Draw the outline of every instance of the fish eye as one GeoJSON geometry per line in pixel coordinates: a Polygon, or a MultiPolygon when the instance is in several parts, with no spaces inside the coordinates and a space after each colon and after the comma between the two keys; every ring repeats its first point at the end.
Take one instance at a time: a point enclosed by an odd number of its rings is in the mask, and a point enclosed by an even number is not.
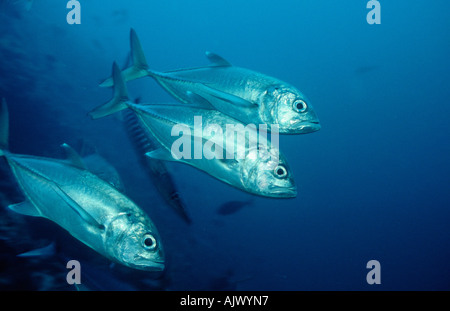
{"type": "Polygon", "coordinates": [[[142,240],[142,244],[144,248],[148,250],[152,250],[156,249],[157,245],[156,239],[155,239],[153,235],[146,233],[148,234],[145,234],[142,240]]]}
{"type": "Polygon", "coordinates": [[[307,105],[305,101],[301,100],[295,100],[293,104],[293,110],[300,113],[305,112],[307,109],[307,105]]]}
{"type": "Polygon", "coordinates": [[[274,173],[277,178],[285,178],[287,175],[288,174],[286,168],[284,166],[280,165],[279,165],[274,169],[274,173]]]}

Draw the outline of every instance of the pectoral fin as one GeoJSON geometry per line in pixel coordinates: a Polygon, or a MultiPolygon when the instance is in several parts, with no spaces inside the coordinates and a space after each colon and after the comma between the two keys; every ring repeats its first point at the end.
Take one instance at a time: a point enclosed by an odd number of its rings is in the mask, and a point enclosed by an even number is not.
{"type": "Polygon", "coordinates": [[[84,220],[88,225],[97,229],[104,230],[105,226],[99,223],[98,223],[96,219],[91,215],[76,202],[62,189],[57,184],[53,183],[51,183],[52,188],[65,203],[84,220]]]}
{"type": "Polygon", "coordinates": [[[208,101],[203,97],[191,91],[187,91],[186,94],[189,99],[190,103],[194,104],[202,108],[203,109],[216,110],[216,108],[208,101]]]}
{"type": "Polygon", "coordinates": [[[257,104],[249,101],[240,97],[224,92],[203,84],[204,90],[210,94],[212,96],[216,98],[224,101],[236,106],[243,108],[257,108],[258,106],[257,104]]]}

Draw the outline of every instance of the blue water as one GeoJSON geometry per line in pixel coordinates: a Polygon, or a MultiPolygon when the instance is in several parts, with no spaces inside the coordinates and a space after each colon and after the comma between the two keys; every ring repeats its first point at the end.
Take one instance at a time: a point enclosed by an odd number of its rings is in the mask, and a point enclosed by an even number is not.
{"type": "MultiPolygon", "coordinates": [[[[128,195],[146,211],[158,227],[166,250],[168,263],[165,279],[157,286],[142,281],[142,272],[120,271],[120,282],[106,281],[116,273],[114,269],[93,270],[85,279],[106,280],[98,287],[121,286],[142,289],[193,290],[214,289],[261,290],[450,290],[450,122],[450,60],[449,1],[381,1],[381,25],[368,25],[366,1],[269,1],[261,0],[125,1],[81,0],[81,25],[69,25],[66,21],[67,10],[65,0],[58,4],[36,0],[30,12],[14,1],[0,1],[0,95],[7,99],[11,121],[10,148],[12,152],[57,158],[62,156],[59,145],[65,142],[74,145],[86,140],[120,172],[128,195]],[[110,117],[93,121],[86,116],[90,110],[111,98],[111,90],[99,88],[97,83],[110,75],[112,61],[125,65],[129,46],[129,31],[132,26],[138,33],[150,67],[159,71],[206,65],[205,51],[214,51],[236,65],[274,76],[299,88],[312,102],[322,125],[320,132],[297,136],[280,136],[280,146],[289,162],[299,188],[298,198],[281,200],[256,197],[252,204],[225,216],[217,212],[221,205],[231,200],[248,200],[249,196],[191,167],[174,163],[169,164],[193,222],[189,227],[161,200],[139,165],[138,159],[118,117],[110,117]],[[368,285],[366,263],[374,258],[381,264],[381,284],[368,285]]],[[[2,215],[14,219],[0,228],[0,276],[2,289],[74,289],[65,280],[67,270],[61,257],[45,261],[20,259],[15,254],[46,245],[54,239],[64,241],[63,258],[78,259],[85,267],[103,260],[55,225],[45,220],[10,214],[2,207],[2,215]]],[[[175,101],[153,80],[146,78],[129,83],[129,95],[153,102],[175,101]]],[[[21,198],[2,163],[2,205],[16,203],[21,198]]]]}

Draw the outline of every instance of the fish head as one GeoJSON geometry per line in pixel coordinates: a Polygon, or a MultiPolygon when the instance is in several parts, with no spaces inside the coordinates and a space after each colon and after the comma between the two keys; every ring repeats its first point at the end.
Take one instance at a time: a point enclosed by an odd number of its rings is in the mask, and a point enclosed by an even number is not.
{"type": "Polygon", "coordinates": [[[260,145],[256,148],[250,149],[242,166],[241,178],[246,189],[251,192],[261,196],[279,198],[293,198],[297,196],[297,188],[291,171],[284,157],[277,148],[260,145]]]}
{"type": "Polygon", "coordinates": [[[279,125],[279,132],[285,134],[304,134],[317,131],[321,128],[319,120],[309,100],[298,90],[292,86],[281,84],[270,86],[263,95],[262,104],[263,120],[268,124],[273,124],[275,123],[279,125]]]}
{"type": "Polygon", "coordinates": [[[158,232],[155,227],[147,216],[141,212],[132,211],[124,213],[121,213],[112,220],[108,228],[106,236],[107,240],[106,247],[113,259],[129,267],[136,269],[150,271],[160,271],[164,270],[164,253],[158,232]]]}

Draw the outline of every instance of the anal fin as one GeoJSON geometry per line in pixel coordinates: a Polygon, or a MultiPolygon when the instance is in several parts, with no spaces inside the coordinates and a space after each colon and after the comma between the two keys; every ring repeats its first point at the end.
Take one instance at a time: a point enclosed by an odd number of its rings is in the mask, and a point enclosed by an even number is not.
{"type": "Polygon", "coordinates": [[[41,217],[42,215],[30,201],[23,201],[23,202],[15,204],[9,205],[8,208],[13,211],[20,214],[30,216],[37,217],[41,217]]]}

